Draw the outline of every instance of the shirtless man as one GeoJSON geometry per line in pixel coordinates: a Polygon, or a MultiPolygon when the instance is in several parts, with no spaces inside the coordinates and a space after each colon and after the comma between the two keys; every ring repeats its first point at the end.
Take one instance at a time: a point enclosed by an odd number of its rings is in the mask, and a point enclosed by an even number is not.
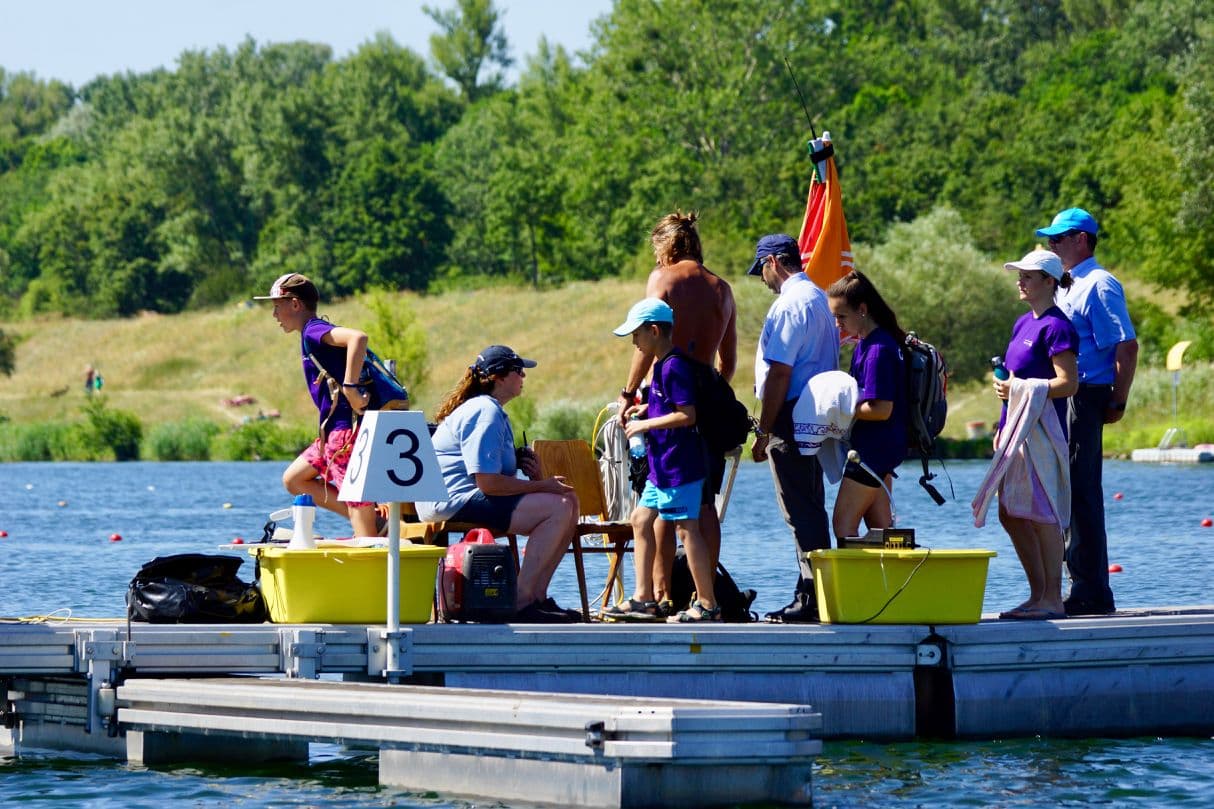
{"type": "MultiPolygon", "coordinates": [[[[675,312],[672,344],[706,365],[715,365],[726,380],[732,380],[736,367],[736,308],[730,284],[703,266],[701,243],[695,225],[697,216],[676,211],[662,218],[652,231],[651,240],[658,266],[648,278],[646,296],[665,300],[675,312]]],[[[721,531],[715,504],[724,477],[725,461],[723,457],[710,458],[699,518],[700,532],[710,549],[712,569],[716,569],[720,553],[721,531]]],[[[621,425],[627,420],[629,408],[634,405],[637,390],[650,371],[653,357],[637,350],[633,357],[627,381],[618,398],[621,425]]],[[[669,578],[674,559],[674,536],[667,536],[659,520],[656,588],[660,599],[669,595],[669,578]]]]}

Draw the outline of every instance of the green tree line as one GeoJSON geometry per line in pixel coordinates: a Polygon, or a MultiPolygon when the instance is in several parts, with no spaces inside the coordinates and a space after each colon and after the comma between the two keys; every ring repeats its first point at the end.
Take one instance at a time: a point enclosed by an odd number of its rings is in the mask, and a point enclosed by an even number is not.
{"type": "MultiPolygon", "coordinates": [[[[959,217],[953,260],[1017,257],[1033,245],[1032,231],[1062,207],[1085,206],[1102,220],[1101,259],[1121,274],[1180,291],[1190,316],[1200,319],[1214,296],[1214,0],[715,0],[620,0],[593,25],[591,48],[576,56],[542,41],[511,87],[502,77],[511,56],[492,0],[456,0],[448,8],[426,8],[438,26],[427,59],[380,33],[340,60],[324,44],[243,42],[238,48],[184,52],[174,69],[100,76],[79,88],[0,68],[0,313],[16,318],[50,311],[92,317],[180,311],[246,297],[285,271],[305,271],[332,297],[385,288],[423,291],[494,282],[545,284],[646,270],[648,229],[659,216],[675,208],[699,210],[714,263],[741,266],[757,234],[798,227],[811,169],[804,149],[811,125],[834,135],[852,241],[877,247],[921,217],[959,217]],[[799,103],[794,75],[804,90],[807,110],[799,103]]],[[[1144,305],[1135,315],[1164,338],[1168,318],[1144,305]]]]}

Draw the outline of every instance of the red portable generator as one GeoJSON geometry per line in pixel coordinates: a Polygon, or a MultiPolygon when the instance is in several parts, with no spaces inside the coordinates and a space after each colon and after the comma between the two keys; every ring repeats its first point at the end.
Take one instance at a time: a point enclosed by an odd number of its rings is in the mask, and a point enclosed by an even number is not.
{"type": "Polygon", "coordinates": [[[483,528],[477,528],[467,533],[462,541],[449,547],[440,571],[440,611],[443,621],[504,622],[514,615],[517,584],[517,575],[513,557],[508,546],[497,544],[491,532],[483,528]]]}

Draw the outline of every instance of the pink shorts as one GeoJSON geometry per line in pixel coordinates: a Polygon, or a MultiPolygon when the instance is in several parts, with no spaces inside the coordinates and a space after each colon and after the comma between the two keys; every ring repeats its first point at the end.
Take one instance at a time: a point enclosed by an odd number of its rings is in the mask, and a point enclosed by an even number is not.
{"type": "MultiPolygon", "coordinates": [[[[308,447],[301,456],[315,469],[322,479],[339,489],[345,477],[355,435],[354,431],[349,428],[331,430],[323,449],[319,437],[308,447]]],[[[359,502],[351,501],[346,503],[347,507],[354,508],[374,505],[374,502],[359,502]]]]}

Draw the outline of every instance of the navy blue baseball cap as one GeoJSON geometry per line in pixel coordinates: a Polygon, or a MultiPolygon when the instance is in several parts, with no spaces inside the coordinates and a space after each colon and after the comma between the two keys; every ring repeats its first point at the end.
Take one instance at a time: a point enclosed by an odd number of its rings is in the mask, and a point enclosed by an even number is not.
{"type": "Polygon", "coordinates": [[[755,253],[755,258],[747,274],[757,276],[762,274],[761,264],[769,256],[777,255],[800,258],[800,248],[796,240],[786,234],[768,234],[759,239],[755,253]]]}
{"type": "Polygon", "coordinates": [[[489,375],[502,375],[518,369],[536,367],[537,362],[530,359],[524,359],[510,348],[503,345],[493,345],[484,349],[477,357],[471,368],[489,375]]]}

